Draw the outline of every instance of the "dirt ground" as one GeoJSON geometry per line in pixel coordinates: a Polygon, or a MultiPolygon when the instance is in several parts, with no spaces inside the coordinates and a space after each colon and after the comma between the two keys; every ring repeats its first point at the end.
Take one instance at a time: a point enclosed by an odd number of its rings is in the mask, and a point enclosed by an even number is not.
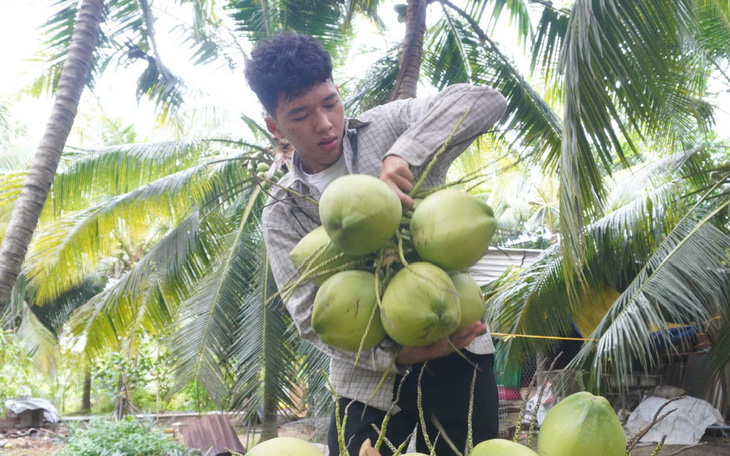
{"type": "MultiPolygon", "coordinates": [[[[672,456],[676,455],[689,456],[730,456],[730,439],[715,437],[709,437],[704,439],[699,445],[687,447],[676,445],[671,445],[665,446],[659,451],[659,456],[672,456]]],[[[631,454],[633,456],[650,456],[654,450],[654,446],[645,446],[634,449],[631,454]]]]}
{"type": "Polygon", "coordinates": [[[0,455],[17,456],[50,456],[63,445],[62,436],[56,432],[62,432],[62,430],[57,428],[41,428],[39,429],[29,429],[4,432],[0,432],[0,455]]]}
{"type": "MultiPolygon", "coordinates": [[[[40,429],[28,431],[16,431],[12,433],[0,433],[0,456],[50,456],[63,446],[62,429],[40,429]]],[[[730,437],[707,437],[698,445],[689,447],[673,445],[663,446],[658,456],[730,456],[730,437]]],[[[310,418],[281,424],[279,431],[279,436],[290,436],[305,439],[311,439],[317,433],[318,429],[317,423],[310,418]]],[[[654,450],[654,446],[636,447],[632,452],[632,456],[651,456],[654,450]]],[[[246,435],[240,436],[242,442],[246,442],[246,435]]],[[[318,432],[322,432],[321,425],[318,432]]]]}

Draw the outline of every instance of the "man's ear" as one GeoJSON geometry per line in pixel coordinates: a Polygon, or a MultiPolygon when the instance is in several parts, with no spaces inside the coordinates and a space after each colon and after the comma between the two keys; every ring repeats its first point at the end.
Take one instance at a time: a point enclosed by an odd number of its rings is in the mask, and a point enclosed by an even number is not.
{"type": "Polygon", "coordinates": [[[278,139],[283,139],[284,135],[280,131],[275,120],[272,116],[268,115],[264,118],[268,131],[278,139]]]}

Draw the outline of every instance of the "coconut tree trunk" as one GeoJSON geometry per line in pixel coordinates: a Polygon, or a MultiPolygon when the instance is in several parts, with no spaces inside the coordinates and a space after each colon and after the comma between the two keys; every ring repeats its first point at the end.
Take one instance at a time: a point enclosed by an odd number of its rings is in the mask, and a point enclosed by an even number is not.
{"type": "Polygon", "coordinates": [[[87,368],[85,373],[83,385],[83,391],[82,398],[81,411],[87,414],[91,412],[91,395],[92,375],[89,368],[87,368]]]}
{"type": "Polygon", "coordinates": [[[129,392],[127,384],[127,380],[125,372],[121,371],[117,383],[117,389],[114,407],[114,419],[120,420],[124,418],[130,408],[129,392]]]}
{"type": "Polygon", "coordinates": [[[278,425],[277,421],[278,415],[278,405],[274,395],[266,393],[268,388],[264,387],[263,411],[260,440],[263,441],[274,438],[278,436],[278,425]]]}
{"type": "Polygon", "coordinates": [[[426,26],[426,9],[430,1],[428,0],[408,0],[405,19],[406,31],[402,49],[402,55],[398,73],[394,87],[391,93],[390,100],[410,98],[415,98],[417,93],[417,86],[423,52],[423,42],[426,26]]]}
{"type": "Polygon", "coordinates": [[[91,68],[93,55],[102,18],[103,0],[83,0],[79,8],[67,58],[64,64],[51,113],[21,193],[11,216],[5,236],[0,247],[0,314],[9,303],[12,289],[20,271],[26,252],[51,186],[65,143],[73,125],[81,94],[85,85],[91,68]]]}

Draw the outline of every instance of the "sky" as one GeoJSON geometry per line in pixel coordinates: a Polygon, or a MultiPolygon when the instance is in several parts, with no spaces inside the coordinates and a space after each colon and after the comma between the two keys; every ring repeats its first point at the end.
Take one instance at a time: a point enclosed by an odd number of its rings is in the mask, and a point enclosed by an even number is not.
{"type": "MultiPolygon", "coordinates": [[[[33,100],[25,97],[22,102],[17,102],[17,93],[38,75],[41,66],[28,60],[39,47],[40,37],[37,28],[42,25],[48,14],[45,10],[50,0],[0,0],[0,8],[8,14],[0,15],[0,43],[4,43],[0,48],[0,61],[5,62],[0,73],[0,101],[11,104],[11,115],[16,124],[27,126],[27,137],[39,138],[45,126],[45,121],[50,113],[51,99],[33,100]]],[[[206,87],[208,105],[223,109],[229,111],[227,115],[237,117],[241,113],[256,119],[262,118],[263,112],[257,100],[246,84],[242,71],[236,74],[193,66],[179,50],[179,40],[175,34],[157,32],[157,41],[162,50],[163,61],[175,74],[182,75],[191,86],[206,87]]],[[[89,117],[101,112],[110,117],[133,123],[140,137],[153,140],[156,129],[154,106],[150,103],[138,103],[135,96],[136,82],[147,64],[139,61],[125,68],[121,67],[115,69],[114,74],[98,82],[92,94],[85,89],[79,111],[81,117],[86,112],[89,117]]],[[[371,47],[388,47],[388,39],[375,34],[370,27],[361,24],[356,40],[371,47]]],[[[158,12],[157,27],[160,31],[176,23],[175,15],[184,13],[173,11],[158,12]]],[[[364,70],[376,59],[375,54],[370,58],[358,55],[352,64],[361,66],[364,70]]],[[[76,128],[69,140],[69,144],[80,145],[91,140],[79,136],[76,128]]],[[[398,0],[386,0],[383,5],[384,11],[392,11],[392,6],[398,0]]],[[[390,21],[395,29],[403,27],[395,21],[395,11],[390,21]]],[[[77,117],[77,123],[84,120],[77,117]]]]}
{"type": "MultiPolygon", "coordinates": [[[[0,0],[0,10],[4,12],[0,17],[0,60],[3,64],[0,73],[0,100],[11,104],[11,116],[17,125],[24,125],[27,130],[23,147],[31,149],[39,139],[50,111],[51,100],[31,100],[26,98],[20,103],[13,99],[20,89],[37,74],[39,66],[27,60],[38,49],[40,37],[36,29],[42,24],[48,14],[44,10],[49,0],[0,0]]],[[[94,94],[85,91],[83,102],[94,108],[88,111],[87,120],[101,112],[112,118],[118,118],[133,124],[140,137],[153,140],[156,129],[154,107],[149,103],[137,103],[134,93],[136,80],[145,63],[139,62],[126,68],[118,68],[114,75],[100,82],[94,94]]],[[[210,70],[200,70],[190,71],[191,66],[180,52],[174,52],[178,44],[173,34],[158,33],[161,47],[168,49],[163,54],[167,65],[187,78],[193,84],[197,83],[213,88],[209,99],[210,103],[227,108],[230,115],[238,116],[241,112],[253,118],[261,118],[262,112],[258,102],[248,88],[242,75],[210,70]],[[210,84],[211,79],[215,79],[215,84],[210,84]]],[[[392,7],[399,0],[387,0],[382,7],[382,15],[387,22],[391,34],[384,38],[362,24],[356,38],[361,45],[383,49],[402,37],[404,28],[402,24],[396,23],[392,7]]],[[[730,125],[730,92],[718,90],[717,132],[721,138],[730,138],[730,131],[724,125],[730,125]]],[[[364,71],[376,58],[357,54],[350,65],[360,66],[364,71]]],[[[163,14],[157,19],[160,27],[175,21],[174,13],[163,14]]],[[[82,146],[94,138],[85,138],[77,134],[68,140],[82,146]]]]}

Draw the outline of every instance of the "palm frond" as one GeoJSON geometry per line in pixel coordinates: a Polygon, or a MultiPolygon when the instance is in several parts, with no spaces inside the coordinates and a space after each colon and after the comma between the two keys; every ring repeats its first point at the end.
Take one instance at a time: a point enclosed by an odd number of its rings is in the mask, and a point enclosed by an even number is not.
{"type": "MultiPolygon", "coordinates": [[[[115,151],[79,165],[77,175],[91,176],[88,182],[79,179],[79,185],[73,186],[74,179],[69,180],[71,203],[60,205],[67,211],[58,220],[43,224],[29,250],[25,268],[35,302],[39,305],[52,301],[69,289],[84,281],[86,276],[93,273],[105,259],[116,255],[122,239],[128,239],[135,244],[156,240],[172,226],[198,208],[210,211],[217,207],[234,204],[239,194],[244,194],[253,184],[248,173],[237,158],[250,156],[251,151],[215,162],[201,164],[165,175],[164,171],[174,171],[188,161],[197,162],[199,158],[177,158],[178,152],[173,148],[160,170],[145,162],[146,156],[132,154],[132,159],[115,151]],[[147,184],[135,187],[124,195],[88,200],[86,209],[71,212],[75,195],[83,201],[96,187],[104,189],[104,179],[97,170],[105,170],[114,175],[114,163],[124,163],[124,168],[117,168],[119,175],[130,170],[136,172],[150,166],[150,171],[139,172],[147,177],[163,176],[147,184]]],[[[142,147],[139,152],[146,154],[155,149],[142,147]]]]}
{"type": "Polygon", "coordinates": [[[559,162],[561,181],[561,228],[563,251],[569,275],[576,274],[586,264],[581,232],[586,216],[595,211],[604,193],[602,175],[610,170],[615,159],[627,165],[629,152],[637,150],[632,133],[647,135],[661,134],[679,140],[691,136],[697,127],[704,128],[709,121],[707,105],[699,99],[707,81],[696,64],[697,53],[684,54],[692,35],[692,30],[696,30],[691,1],[658,3],[654,1],[625,2],[621,1],[600,2],[587,0],[576,2],[572,8],[561,56],[561,69],[564,75],[564,94],[563,139],[559,162]]]}
{"type": "Polygon", "coordinates": [[[632,371],[633,362],[638,361],[645,370],[655,364],[662,351],[671,354],[673,347],[668,329],[668,323],[705,325],[720,310],[707,304],[720,301],[720,296],[727,287],[728,278],[723,269],[730,249],[730,237],[712,225],[712,217],[730,203],[724,203],[710,212],[699,208],[690,212],[672,231],[622,294],[590,337],[599,340],[587,342],[573,361],[573,365],[589,368],[589,383],[596,389],[601,389],[606,373],[617,379],[626,378],[632,371]]]}
{"type": "Polygon", "coordinates": [[[387,103],[397,76],[398,68],[397,64],[400,60],[401,47],[397,46],[390,49],[385,56],[379,59],[369,68],[364,77],[356,83],[352,94],[347,100],[345,104],[347,109],[353,116],[368,109],[387,103]]]}
{"type": "Polygon", "coordinates": [[[131,326],[131,322],[140,321],[141,311],[147,314],[143,327],[153,334],[168,331],[173,318],[177,315],[179,303],[186,299],[209,267],[210,263],[220,249],[221,238],[228,230],[226,221],[214,213],[209,213],[201,221],[199,212],[194,212],[162,239],[133,267],[74,313],[69,321],[70,333],[76,336],[86,335],[86,351],[89,356],[111,349],[117,349],[121,340],[140,328],[131,326]]]}
{"type": "Polygon", "coordinates": [[[175,388],[181,388],[193,381],[198,381],[215,397],[219,404],[229,400],[232,387],[228,372],[232,367],[228,351],[235,340],[239,319],[240,307],[252,299],[262,299],[254,290],[257,283],[255,272],[261,261],[265,258],[260,237],[251,234],[252,226],[257,223],[254,208],[260,204],[261,195],[258,188],[248,196],[248,203],[241,216],[235,231],[228,234],[223,242],[222,251],[192,295],[182,304],[181,326],[174,334],[171,347],[177,358],[175,388]]]}
{"type": "Polygon", "coordinates": [[[535,158],[549,157],[545,160],[545,169],[549,169],[553,162],[551,158],[559,156],[561,142],[562,130],[559,119],[551,107],[547,105],[541,96],[524,78],[519,70],[479,26],[473,19],[457,8],[452,8],[460,17],[454,17],[446,10],[447,20],[434,36],[439,49],[447,49],[438,54],[425,56],[423,69],[431,73],[431,81],[440,87],[459,81],[451,80],[451,76],[467,76],[471,82],[493,86],[501,92],[508,101],[503,130],[505,137],[511,142],[520,142],[524,148],[531,151],[535,158]],[[470,68],[458,68],[468,63],[470,68]],[[458,43],[458,46],[446,46],[451,43],[458,43]]]}
{"type": "Polygon", "coordinates": [[[262,39],[267,38],[280,31],[286,30],[310,35],[318,39],[331,54],[336,56],[342,54],[337,50],[346,44],[347,38],[351,32],[346,26],[347,13],[340,2],[306,2],[287,0],[261,3],[255,0],[238,0],[231,3],[231,15],[235,20],[237,28],[245,33],[253,43],[262,39]]]}
{"type": "Polygon", "coordinates": [[[564,292],[562,272],[562,262],[558,246],[553,246],[545,251],[537,262],[527,269],[506,274],[493,286],[488,302],[486,320],[493,332],[509,334],[545,336],[549,339],[509,338],[498,346],[498,350],[504,354],[511,365],[518,365],[536,353],[547,353],[556,343],[550,337],[568,334],[572,329],[568,302],[564,292]]]}
{"type": "Polygon", "coordinates": [[[207,158],[219,154],[218,150],[205,141],[195,140],[186,141],[182,140],[157,143],[131,144],[104,147],[90,150],[69,149],[55,177],[48,203],[44,209],[57,217],[64,211],[73,211],[85,208],[101,199],[127,194],[150,183],[201,164],[207,158]]]}
{"type": "Polygon", "coordinates": [[[177,218],[186,216],[194,207],[190,204],[188,195],[201,194],[197,180],[203,167],[197,167],[192,169],[170,175],[120,196],[108,200],[84,210],[67,214],[63,219],[42,228],[29,248],[24,269],[29,281],[29,289],[37,306],[54,300],[71,288],[79,284],[90,274],[94,272],[102,259],[112,254],[119,244],[119,236],[128,232],[133,239],[141,240],[164,225],[174,226],[177,218]],[[142,212],[136,209],[142,204],[148,212],[142,212]]]}
{"type": "MultiPolygon", "coordinates": [[[[724,312],[717,303],[722,302],[720,295],[729,286],[724,267],[730,245],[730,236],[714,223],[723,206],[720,200],[702,199],[691,210],[683,197],[687,192],[688,182],[681,177],[682,168],[699,152],[691,150],[673,155],[633,170],[627,185],[634,193],[632,199],[617,196],[614,201],[624,203],[585,229],[587,257],[586,271],[587,289],[599,290],[607,285],[624,291],[594,333],[583,337],[601,340],[585,342],[579,357],[573,360],[573,365],[591,372],[591,388],[600,388],[603,375],[626,376],[635,361],[649,367],[660,354],[660,349],[669,350],[668,333],[651,334],[654,327],[667,328],[667,323],[686,324],[703,323],[716,314],[724,312]]],[[[566,290],[560,245],[556,245],[547,250],[541,259],[526,270],[505,278],[495,285],[489,304],[489,322],[495,332],[555,337],[572,333],[571,315],[580,315],[590,292],[585,290],[577,300],[570,300],[566,290]]],[[[508,351],[510,363],[518,363],[535,352],[550,353],[555,342],[518,338],[499,344],[499,352],[508,351]]],[[[616,193],[622,195],[631,194],[618,186],[616,193]]]]}
{"type": "Polygon", "coordinates": [[[246,303],[246,307],[241,309],[242,324],[233,351],[236,361],[236,386],[235,407],[250,416],[264,406],[265,401],[292,406],[296,396],[291,394],[295,389],[292,387],[298,383],[301,359],[297,349],[301,342],[281,299],[270,299],[276,291],[276,287],[268,269],[268,262],[263,260],[257,276],[259,288],[246,303]]]}
{"type": "MultiPolygon", "coordinates": [[[[529,7],[529,2],[522,0],[495,0],[492,13],[490,17],[490,28],[493,32],[505,11],[509,13],[509,20],[516,24],[517,43],[529,43],[533,33],[532,26],[532,22],[529,7]]],[[[488,2],[472,1],[473,7],[483,9],[488,2]]],[[[481,14],[475,14],[476,12],[469,14],[479,22],[481,14]]],[[[465,6],[465,10],[470,11],[469,6],[465,6]]]]}
{"type": "Polygon", "coordinates": [[[24,308],[22,321],[17,333],[18,340],[24,351],[32,360],[37,369],[47,375],[52,376],[55,372],[59,357],[58,342],[56,336],[48,327],[44,325],[27,304],[24,308]]]}
{"type": "Polygon", "coordinates": [[[4,233],[5,227],[9,220],[14,207],[23,187],[27,175],[27,171],[12,171],[0,174],[0,238],[4,233]]]}
{"type": "MultiPolygon", "coordinates": [[[[105,4],[104,15],[90,75],[87,84],[93,88],[96,80],[108,69],[114,66],[125,65],[134,60],[143,60],[147,62],[147,68],[140,76],[138,83],[138,96],[147,96],[155,102],[163,119],[182,105],[185,87],[182,80],[171,72],[163,63],[155,41],[155,30],[153,16],[147,1],[129,0],[120,0],[105,4]]],[[[42,49],[38,54],[38,59],[48,64],[40,76],[30,84],[28,90],[32,95],[50,94],[54,92],[60,79],[61,69],[66,59],[75,18],[78,11],[78,2],[71,0],[57,0],[53,6],[53,11],[48,20],[42,27],[41,32],[46,38],[42,49]]]]}
{"type": "Polygon", "coordinates": [[[702,47],[705,51],[708,59],[713,66],[717,66],[730,52],[730,7],[727,2],[716,0],[711,1],[698,2],[694,5],[697,9],[698,22],[701,32],[697,35],[702,47]]]}
{"type": "Polygon", "coordinates": [[[556,80],[558,76],[558,65],[559,57],[567,33],[570,14],[570,10],[547,7],[542,10],[540,19],[537,25],[535,37],[531,51],[531,72],[539,74],[545,83],[556,80]]]}

